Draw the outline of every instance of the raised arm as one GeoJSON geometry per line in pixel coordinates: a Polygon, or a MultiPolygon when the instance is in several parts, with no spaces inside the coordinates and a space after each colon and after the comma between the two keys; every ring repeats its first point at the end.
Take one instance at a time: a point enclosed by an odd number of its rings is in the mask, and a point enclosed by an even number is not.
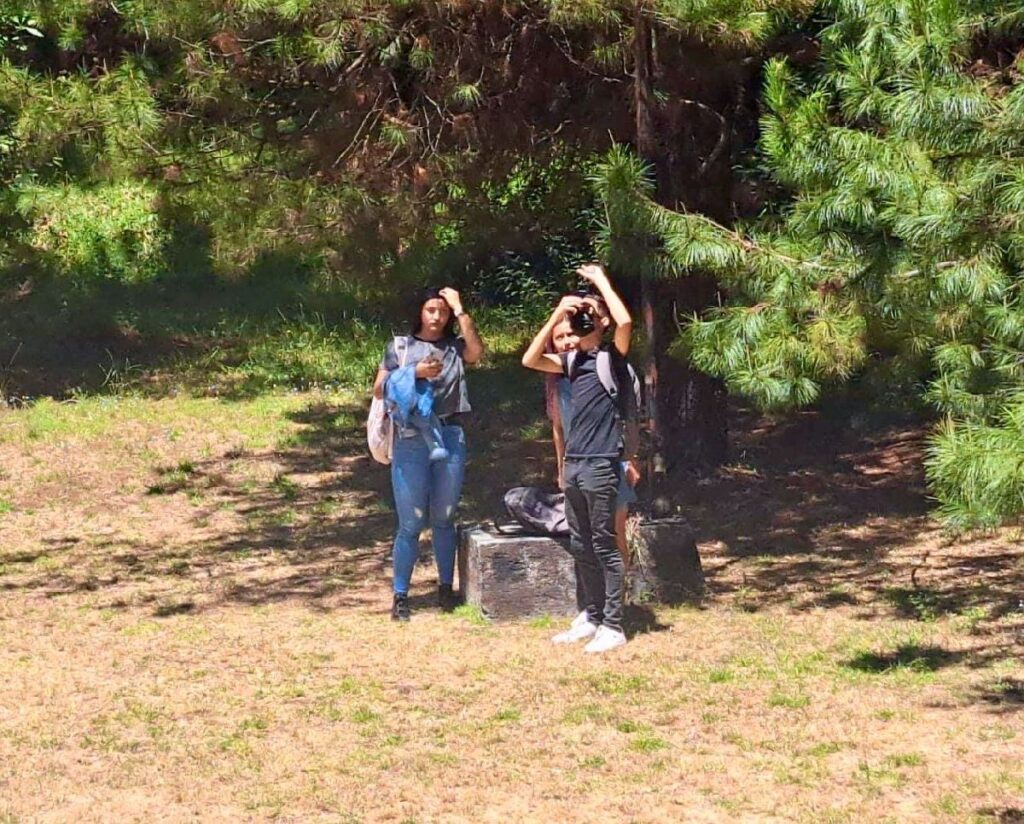
{"type": "Polygon", "coordinates": [[[545,324],[532,340],[522,358],[522,363],[524,367],[550,373],[559,374],[563,371],[560,356],[544,352],[551,338],[554,328],[565,316],[567,312],[574,311],[583,300],[577,296],[568,296],[563,298],[545,324]]]}
{"type": "Polygon", "coordinates": [[[459,293],[454,289],[447,287],[440,290],[440,294],[449,305],[458,322],[465,344],[463,359],[467,364],[475,364],[480,361],[484,353],[484,345],[472,319],[464,310],[459,293]]]}
{"type": "Polygon", "coordinates": [[[594,264],[581,266],[577,273],[590,282],[598,291],[608,307],[611,318],[615,325],[614,340],[615,347],[622,355],[626,355],[630,349],[632,330],[632,319],[629,310],[613,288],[609,278],[602,266],[594,264]]]}

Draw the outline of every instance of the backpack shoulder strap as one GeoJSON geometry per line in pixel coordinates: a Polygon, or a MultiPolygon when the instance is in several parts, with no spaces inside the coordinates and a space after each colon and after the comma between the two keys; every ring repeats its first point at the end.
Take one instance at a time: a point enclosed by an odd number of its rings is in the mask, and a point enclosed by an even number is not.
{"type": "Polygon", "coordinates": [[[598,379],[609,395],[614,400],[618,401],[619,391],[618,380],[615,374],[615,370],[612,360],[612,354],[608,349],[602,348],[598,353],[596,359],[596,368],[598,379]]]}
{"type": "Polygon", "coordinates": [[[409,344],[409,338],[406,336],[395,336],[393,340],[394,349],[396,354],[399,358],[399,366],[404,368],[408,356],[409,344]],[[402,341],[401,354],[399,356],[399,341],[402,341]]]}
{"type": "Polygon", "coordinates": [[[603,348],[597,356],[597,374],[602,385],[619,407],[625,417],[639,417],[642,405],[642,388],[639,376],[626,357],[613,352],[608,348],[603,348]]]}

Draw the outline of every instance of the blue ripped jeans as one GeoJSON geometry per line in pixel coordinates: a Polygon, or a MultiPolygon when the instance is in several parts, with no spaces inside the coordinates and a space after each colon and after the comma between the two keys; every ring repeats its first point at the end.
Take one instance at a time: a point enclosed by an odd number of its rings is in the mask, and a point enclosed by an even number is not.
{"type": "Polygon", "coordinates": [[[461,425],[441,426],[442,441],[449,454],[446,460],[430,462],[430,451],[423,437],[397,437],[394,444],[391,467],[392,483],[398,520],[398,527],[393,547],[394,593],[408,594],[413,570],[417,560],[420,533],[429,522],[432,532],[433,549],[440,584],[453,584],[457,540],[455,521],[464,475],[466,456],[465,436],[461,425]]]}

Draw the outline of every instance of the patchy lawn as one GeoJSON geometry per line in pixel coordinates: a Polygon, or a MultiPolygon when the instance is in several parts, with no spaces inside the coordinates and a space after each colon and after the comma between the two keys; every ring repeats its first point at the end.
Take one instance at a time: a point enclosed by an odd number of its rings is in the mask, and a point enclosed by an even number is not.
{"type": "MultiPolygon", "coordinates": [[[[548,643],[555,624],[545,619],[494,627],[466,608],[448,617],[434,609],[432,566],[417,568],[410,626],[388,621],[390,510],[387,472],[363,454],[361,402],[350,394],[305,392],[233,400],[94,398],[0,413],[0,821],[255,820],[366,822],[593,821],[1017,821],[1024,817],[1024,555],[1013,533],[949,545],[929,519],[919,472],[922,433],[913,426],[858,434],[807,415],[785,423],[740,417],[735,463],[688,487],[686,508],[700,535],[710,594],[703,606],[666,609],[621,652],[596,660],[548,643]]],[[[466,517],[493,514],[500,490],[522,477],[547,478],[549,445],[528,439],[543,431],[538,387],[510,388],[501,370],[476,375],[475,401],[501,412],[475,424],[466,517]],[[501,420],[524,422],[515,438],[502,430],[501,420]]]]}

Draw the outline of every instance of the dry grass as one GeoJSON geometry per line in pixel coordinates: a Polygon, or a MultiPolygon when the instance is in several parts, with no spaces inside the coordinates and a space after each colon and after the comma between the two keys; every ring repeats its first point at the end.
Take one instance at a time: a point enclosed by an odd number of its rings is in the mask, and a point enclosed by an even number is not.
{"type": "MultiPolygon", "coordinates": [[[[596,661],[549,644],[550,621],[491,626],[468,610],[446,617],[430,606],[433,582],[429,565],[416,571],[413,623],[397,627],[385,618],[391,513],[386,504],[387,474],[361,454],[359,405],[348,395],[301,394],[246,401],[115,400],[0,413],[0,822],[138,820],[403,822],[560,821],[1016,821],[1024,804],[1024,670],[1022,652],[1024,555],[1008,535],[948,547],[927,519],[915,466],[921,434],[910,430],[847,440],[761,421],[743,424],[738,463],[692,489],[689,511],[700,531],[711,596],[701,608],[660,609],[658,630],[639,634],[617,655],[596,661]],[[816,462],[796,445],[829,444],[816,462]]],[[[478,432],[469,508],[484,515],[516,446],[478,432]]],[[[535,473],[546,447],[528,449],[535,473]]]]}

